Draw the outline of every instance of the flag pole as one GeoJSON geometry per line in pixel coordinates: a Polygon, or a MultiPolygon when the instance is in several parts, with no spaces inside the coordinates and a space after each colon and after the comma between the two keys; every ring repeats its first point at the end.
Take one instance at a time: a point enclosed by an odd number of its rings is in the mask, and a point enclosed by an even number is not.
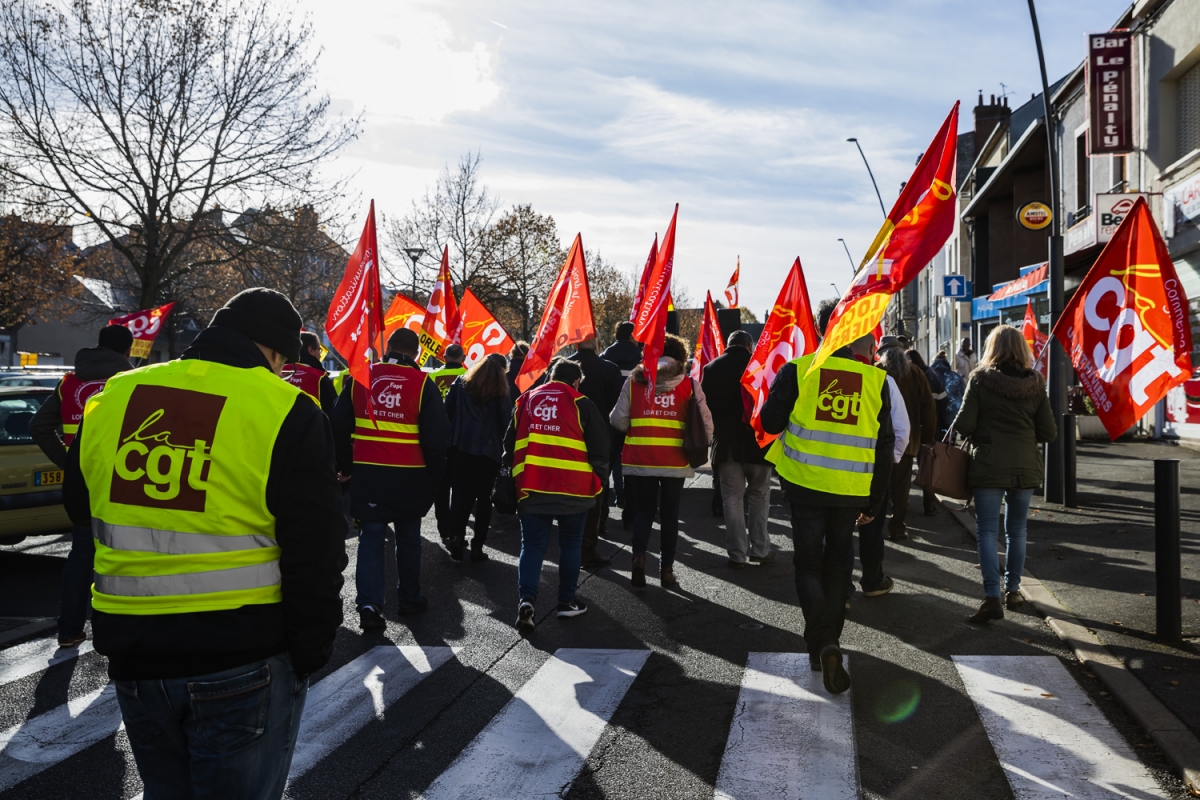
{"type": "Polygon", "coordinates": [[[375,217],[374,201],[372,198],[369,210],[372,234],[372,240],[371,245],[374,252],[376,268],[374,271],[376,287],[376,310],[378,329],[378,345],[375,349],[374,358],[378,361],[382,361],[386,344],[384,340],[385,330],[385,313],[383,307],[383,297],[380,278],[381,270],[381,258],[378,250],[375,217]]]}

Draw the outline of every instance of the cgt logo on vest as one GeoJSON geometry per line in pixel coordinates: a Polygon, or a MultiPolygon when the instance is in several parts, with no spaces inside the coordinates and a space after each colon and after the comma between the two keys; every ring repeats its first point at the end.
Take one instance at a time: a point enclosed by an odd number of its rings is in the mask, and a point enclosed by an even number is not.
{"type": "Polygon", "coordinates": [[[819,390],[815,415],[815,420],[850,425],[858,425],[861,406],[862,377],[859,373],[830,369],[820,369],[818,381],[819,390]]]}
{"type": "Polygon", "coordinates": [[[675,400],[675,395],[672,393],[666,393],[662,394],[655,394],[653,400],[654,404],[665,409],[670,409],[674,408],[675,400]]]}
{"type": "Polygon", "coordinates": [[[131,505],[199,512],[204,512],[212,459],[210,454],[218,423],[226,398],[217,395],[159,386],[139,385],[133,391],[122,423],[110,494],[111,501],[131,505]]]}
{"type": "Polygon", "coordinates": [[[546,396],[539,399],[530,410],[531,414],[543,422],[547,423],[557,418],[557,397],[546,396]]]}

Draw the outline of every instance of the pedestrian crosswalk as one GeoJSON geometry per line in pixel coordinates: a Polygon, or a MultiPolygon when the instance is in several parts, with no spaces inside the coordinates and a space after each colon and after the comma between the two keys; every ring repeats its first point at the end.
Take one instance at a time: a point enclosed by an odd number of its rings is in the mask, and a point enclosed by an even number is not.
{"type": "MultiPolygon", "coordinates": [[[[549,654],[482,729],[457,746],[462,749],[416,788],[424,800],[560,796],[578,779],[623,703],[637,701],[639,679],[653,653],[645,649],[562,649],[549,654]]],[[[1016,800],[1051,798],[1153,798],[1166,796],[1144,764],[1055,656],[954,656],[953,665],[977,713],[1016,800]]],[[[712,723],[727,732],[723,751],[709,773],[713,796],[722,800],[808,797],[851,800],[862,796],[853,691],[830,697],[805,653],[750,652],[745,661],[732,714],[724,711],[712,723]]],[[[434,673],[462,656],[457,648],[383,645],[359,654],[311,686],[288,780],[316,773],[372,722],[405,713],[406,698],[434,673]]],[[[116,734],[122,724],[113,686],[107,683],[0,731],[0,791],[46,779],[38,776],[116,734]]],[[[57,651],[43,640],[0,652],[0,688],[87,652],[57,651]]],[[[421,750],[407,750],[405,758],[422,758],[421,750]]],[[[697,688],[696,703],[704,704],[703,688],[697,688]]]]}

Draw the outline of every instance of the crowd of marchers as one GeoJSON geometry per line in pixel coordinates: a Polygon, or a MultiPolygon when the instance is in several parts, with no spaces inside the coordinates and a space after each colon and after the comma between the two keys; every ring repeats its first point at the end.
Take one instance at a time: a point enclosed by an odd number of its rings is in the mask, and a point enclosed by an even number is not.
{"type": "MultiPolygon", "coordinates": [[[[767,529],[773,472],[790,510],[796,587],[811,666],[834,695],[850,688],[839,644],[853,585],[853,532],[858,528],[862,594],[877,599],[895,586],[884,570],[885,538],[905,540],[913,460],[921,445],[955,434],[971,437],[968,482],[976,501],[984,601],[969,621],[985,623],[1019,602],[1028,503],[1043,474],[1037,446],[1056,435],[1041,377],[1022,334],[1003,325],[991,333],[978,359],[965,339],[952,364],[943,352],[928,366],[902,337],[861,337],[812,370],[810,354],[779,370],[758,420],[774,440],[763,448],[749,424],[741,381],[755,343],[744,331],[730,333],[726,351],[691,378],[685,341],[668,334],[651,384],[629,322],[617,326],[614,343],[600,353],[594,340],[580,342],[570,357],[554,359],[538,383],[521,393],[514,384],[528,346],[463,365],[461,348],[447,347],[445,366],[432,374],[418,367],[419,337],[404,327],[390,335],[383,358],[369,367],[369,387],[346,379],[338,392],[320,365],[320,345],[284,295],[254,288],[232,298],[178,360],[132,369],[127,357],[132,341],[126,328],[107,326],[31,422],[31,434],[65,471],[64,502],[76,527],[64,576],[59,641],[64,648],[81,644],[90,607],[95,650],[107,657],[128,737],[149,799],[192,796],[278,798],[283,792],[311,675],[327,663],[343,616],[344,540],[357,527],[355,604],[363,632],[384,629],[389,611],[405,617],[429,608],[421,587],[422,520],[433,506],[447,557],[486,568],[492,509],[516,514],[520,530],[515,626],[535,630],[541,569],[552,534],[559,543],[557,617],[578,618],[589,610],[577,587],[581,568],[602,569],[610,560],[601,550],[611,507],[632,533],[630,587],[642,590],[653,573],[653,532],[658,522],[657,578],[664,590],[681,586],[676,560],[681,495],[695,468],[694,441],[710,441],[715,515],[723,516],[729,569],[777,560],[767,529]],[[394,536],[398,607],[386,608],[385,538],[394,536]],[[996,554],[1002,501],[1008,547],[1003,573],[996,554]]],[[[823,336],[836,301],[820,304],[815,325],[823,336]]],[[[937,514],[935,498],[925,495],[923,513],[937,514]]]]}

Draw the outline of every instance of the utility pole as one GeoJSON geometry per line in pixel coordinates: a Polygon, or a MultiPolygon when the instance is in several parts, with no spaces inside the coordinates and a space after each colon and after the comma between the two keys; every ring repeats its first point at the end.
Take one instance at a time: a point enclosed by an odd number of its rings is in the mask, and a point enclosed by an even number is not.
{"type": "MultiPolygon", "coordinates": [[[[1027,0],[1038,56],[1043,93],[1043,104],[1048,146],[1051,222],[1048,250],[1049,274],[1048,294],[1052,331],[1064,309],[1064,259],[1059,182],[1059,158],[1056,133],[1042,43],[1037,18],[1034,0],[1027,0]]],[[[1049,372],[1049,402],[1057,425],[1062,426],[1066,403],[1066,371],[1068,367],[1066,355],[1056,337],[1051,337],[1048,362],[1049,372]]],[[[1046,445],[1046,464],[1045,501],[1061,505],[1065,499],[1064,476],[1064,437],[1060,435],[1046,445]]]]}

